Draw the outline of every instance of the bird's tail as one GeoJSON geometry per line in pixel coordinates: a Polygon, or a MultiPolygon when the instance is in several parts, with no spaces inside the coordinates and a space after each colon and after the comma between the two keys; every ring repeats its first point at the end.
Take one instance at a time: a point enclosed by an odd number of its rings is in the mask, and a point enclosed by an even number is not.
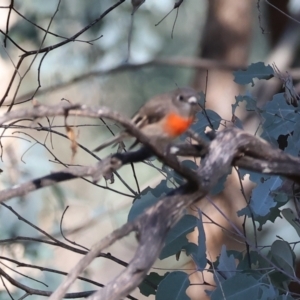
{"type": "Polygon", "coordinates": [[[127,135],[126,133],[122,133],[120,134],[115,136],[110,139],[97,147],[97,148],[94,149],[93,152],[97,152],[101,150],[110,145],[115,144],[116,144],[124,139],[127,135]]]}

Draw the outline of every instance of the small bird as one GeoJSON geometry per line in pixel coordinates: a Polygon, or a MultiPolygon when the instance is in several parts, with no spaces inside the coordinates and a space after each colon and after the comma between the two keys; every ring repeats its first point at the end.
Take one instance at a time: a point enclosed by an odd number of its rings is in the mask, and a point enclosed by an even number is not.
{"type": "MultiPolygon", "coordinates": [[[[187,87],[182,87],[169,92],[155,96],[145,103],[132,117],[131,122],[137,126],[145,135],[163,142],[169,142],[179,136],[186,131],[193,122],[197,111],[196,105],[197,106],[199,95],[193,88],[187,87]]],[[[130,134],[125,130],[111,139],[97,147],[94,151],[99,151],[112,144],[122,141],[126,137],[130,134]]],[[[137,145],[139,141],[135,141],[130,149],[137,145]]]]}

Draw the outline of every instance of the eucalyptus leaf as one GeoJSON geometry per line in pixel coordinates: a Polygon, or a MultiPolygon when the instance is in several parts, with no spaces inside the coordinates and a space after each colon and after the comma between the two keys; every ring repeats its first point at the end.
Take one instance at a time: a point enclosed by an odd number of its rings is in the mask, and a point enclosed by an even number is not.
{"type": "Polygon", "coordinates": [[[254,85],[253,78],[264,79],[269,79],[273,77],[274,77],[274,72],[273,68],[269,65],[265,66],[263,62],[258,62],[256,63],[252,63],[245,71],[241,70],[240,70],[233,72],[234,77],[234,81],[239,84],[243,85],[251,83],[253,87],[254,85]]]}
{"type": "Polygon", "coordinates": [[[262,230],[262,226],[268,221],[274,222],[278,216],[280,218],[280,212],[279,208],[287,203],[289,199],[286,193],[279,192],[281,185],[282,179],[278,180],[279,177],[268,177],[266,176],[262,177],[258,177],[254,179],[258,182],[256,188],[262,185],[265,187],[265,191],[262,186],[258,190],[252,197],[250,201],[250,205],[244,208],[237,212],[238,216],[246,215],[248,217],[253,217],[259,224],[258,230],[262,230]],[[255,203],[253,205],[257,205],[258,212],[261,207],[261,212],[269,206],[269,210],[267,214],[263,215],[259,215],[250,209],[254,206],[250,206],[253,199],[255,203]],[[261,194],[264,198],[263,199],[264,203],[258,203],[261,199],[259,190],[262,190],[261,194]],[[268,200],[271,198],[273,200],[268,200]],[[270,178],[272,179],[270,182],[270,178]]]}
{"type": "Polygon", "coordinates": [[[196,116],[198,120],[196,123],[191,126],[191,129],[201,136],[203,138],[207,140],[206,134],[205,133],[207,128],[214,129],[212,130],[216,130],[219,128],[222,118],[215,112],[211,110],[207,109],[204,111],[199,112],[196,116]]]}
{"type": "Polygon", "coordinates": [[[276,263],[276,265],[282,269],[289,275],[293,277],[295,275],[294,268],[295,259],[295,255],[290,246],[287,242],[281,240],[277,240],[272,244],[270,254],[271,252],[272,258],[276,263]]]}
{"type": "Polygon", "coordinates": [[[163,248],[159,257],[161,260],[173,255],[177,254],[180,251],[188,244],[188,240],[186,237],[187,234],[193,231],[197,225],[197,220],[198,220],[195,216],[189,215],[184,215],[177,223],[169,232],[166,238],[165,245],[163,248]]]}
{"type": "Polygon", "coordinates": [[[132,221],[141,214],[148,208],[158,202],[159,198],[163,196],[172,191],[172,189],[167,186],[167,182],[166,180],[162,180],[155,188],[152,188],[148,187],[141,192],[139,196],[139,198],[136,198],[129,212],[128,217],[128,221],[132,221]]]}
{"type": "Polygon", "coordinates": [[[287,294],[289,295],[281,295],[274,299],[277,300],[294,300],[296,299],[291,296],[291,295],[287,294]]]}
{"type": "Polygon", "coordinates": [[[294,126],[293,131],[288,137],[287,141],[288,145],[285,149],[285,152],[289,154],[294,156],[298,156],[300,148],[300,119],[298,120],[297,120],[294,126]]]}
{"type": "Polygon", "coordinates": [[[261,115],[264,120],[263,125],[263,134],[260,136],[270,142],[273,139],[277,139],[279,135],[290,134],[294,130],[295,124],[300,118],[299,114],[295,113],[295,108],[292,106],[287,104],[283,93],[280,93],[273,96],[272,101],[269,101],[262,109],[261,115]]]}
{"type": "Polygon", "coordinates": [[[153,286],[158,286],[161,281],[169,274],[169,272],[162,276],[154,272],[152,272],[146,276],[143,281],[139,286],[140,293],[148,297],[150,294],[155,295],[156,293],[156,288],[153,286]]]}
{"type": "Polygon", "coordinates": [[[221,253],[218,261],[219,261],[217,268],[218,269],[218,273],[221,274],[224,279],[227,279],[232,277],[235,276],[236,272],[236,265],[235,258],[232,254],[230,255],[227,254],[226,247],[225,245],[222,245],[221,253]]]}
{"type": "Polygon", "coordinates": [[[203,271],[207,264],[206,251],[206,238],[204,229],[203,224],[202,217],[202,213],[198,208],[199,219],[197,220],[198,238],[198,242],[197,251],[191,254],[194,261],[197,266],[197,268],[199,271],[203,271]]]}
{"type": "Polygon", "coordinates": [[[279,294],[278,290],[273,287],[275,286],[271,285],[262,285],[260,288],[260,292],[261,294],[258,299],[262,300],[275,299],[279,294]]]}
{"type": "Polygon", "coordinates": [[[169,274],[162,280],[158,286],[156,297],[156,300],[190,300],[186,293],[186,289],[189,287],[190,283],[188,274],[185,273],[180,271],[176,271],[169,274]]]}
{"type": "Polygon", "coordinates": [[[218,300],[222,299],[231,300],[252,300],[257,299],[260,291],[261,283],[257,280],[251,276],[241,273],[234,276],[223,282],[216,282],[217,286],[216,290],[211,293],[210,298],[212,300],[218,300]]]}
{"type": "Polygon", "coordinates": [[[236,101],[235,104],[232,105],[232,114],[235,114],[235,111],[237,107],[238,107],[240,102],[246,102],[246,110],[249,111],[254,111],[258,110],[257,105],[256,99],[255,99],[250,95],[240,95],[235,97],[236,101]]]}
{"type": "MultiPolygon", "coordinates": [[[[251,199],[249,204],[249,208],[252,213],[255,217],[259,216],[263,217],[270,213],[271,208],[273,208],[277,205],[270,193],[278,187],[279,187],[282,181],[277,175],[276,177],[270,177],[262,183],[257,185],[254,189],[252,193],[251,199]]],[[[250,216],[248,210],[243,209],[238,212],[238,216],[246,215],[250,216]]]]}

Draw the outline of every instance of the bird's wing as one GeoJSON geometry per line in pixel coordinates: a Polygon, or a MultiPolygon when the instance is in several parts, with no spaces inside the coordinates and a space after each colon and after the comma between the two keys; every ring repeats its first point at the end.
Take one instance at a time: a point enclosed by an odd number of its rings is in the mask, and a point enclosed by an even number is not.
{"type": "Polygon", "coordinates": [[[132,122],[139,128],[143,127],[148,124],[152,124],[153,123],[158,122],[165,116],[168,105],[169,97],[164,97],[164,95],[159,95],[161,96],[150,99],[144,106],[142,106],[132,118],[132,122]]]}

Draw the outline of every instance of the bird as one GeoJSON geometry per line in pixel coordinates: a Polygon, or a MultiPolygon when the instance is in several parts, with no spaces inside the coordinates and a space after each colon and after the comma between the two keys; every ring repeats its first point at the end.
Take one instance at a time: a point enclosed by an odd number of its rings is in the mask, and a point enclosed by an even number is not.
{"type": "MultiPolygon", "coordinates": [[[[170,142],[185,132],[194,121],[196,112],[198,111],[197,106],[199,98],[199,93],[191,87],[183,87],[161,94],[157,95],[149,100],[135,113],[131,119],[131,122],[137,126],[142,132],[144,134],[150,138],[154,138],[162,142],[170,142]]],[[[125,130],[120,133],[120,134],[105,142],[92,151],[97,152],[110,145],[123,141],[124,138],[131,135],[125,130]]],[[[138,144],[137,140],[128,148],[131,149],[138,144]]]]}

